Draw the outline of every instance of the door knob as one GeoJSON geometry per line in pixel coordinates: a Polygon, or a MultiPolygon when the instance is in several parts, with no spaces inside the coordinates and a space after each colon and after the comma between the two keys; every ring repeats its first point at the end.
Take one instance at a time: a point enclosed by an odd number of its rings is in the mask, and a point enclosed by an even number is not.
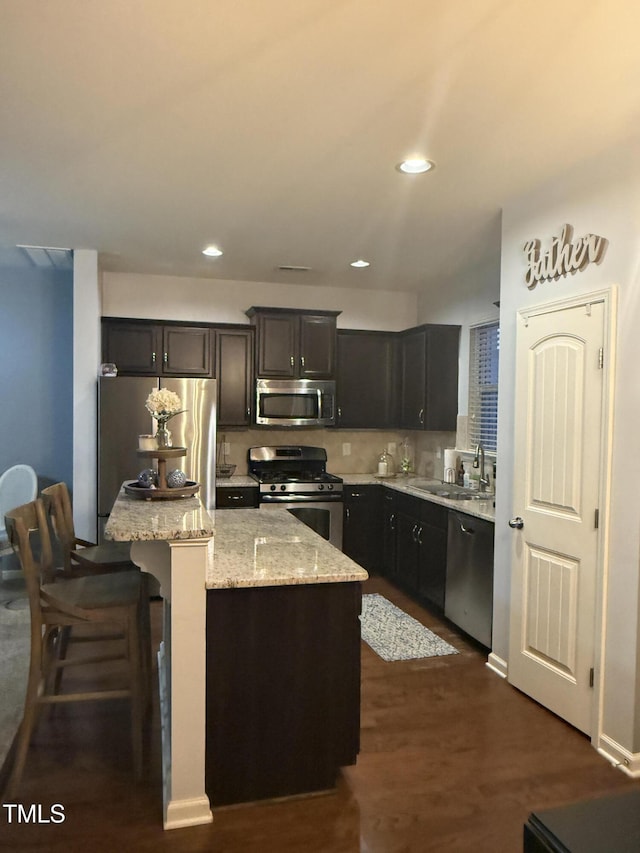
{"type": "Polygon", "coordinates": [[[509,526],[513,529],[522,529],[524,526],[524,520],[518,516],[508,521],[509,526]]]}

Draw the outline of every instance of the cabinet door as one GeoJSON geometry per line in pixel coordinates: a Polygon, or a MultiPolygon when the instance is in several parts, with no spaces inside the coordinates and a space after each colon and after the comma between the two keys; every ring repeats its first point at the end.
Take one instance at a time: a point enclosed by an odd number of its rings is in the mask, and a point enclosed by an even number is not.
{"type": "Polygon", "coordinates": [[[417,531],[418,545],[418,592],[421,598],[425,599],[440,610],[444,610],[445,596],[446,568],[447,538],[447,531],[426,523],[421,523],[417,531]]]}
{"type": "Polygon", "coordinates": [[[298,369],[300,378],[315,379],[333,379],[335,372],[336,333],[336,321],[334,317],[307,315],[302,315],[299,319],[300,326],[299,333],[299,362],[298,369]]]}
{"type": "Polygon", "coordinates": [[[159,325],[145,324],[123,323],[109,321],[102,324],[102,361],[115,363],[120,374],[139,375],[158,375],[160,368],[160,337],[161,333],[159,325]]]}
{"type": "Polygon", "coordinates": [[[345,487],[344,494],[343,544],[343,552],[357,562],[371,574],[379,574],[382,538],[380,487],[376,485],[357,487],[345,487]]]}
{"type": "Polygon", "coordinates": [[[401,391],[400,426],[409,429],[423,429],[425,412],[426,356],[426,337],[424,329],[401,338],[401,391]]]}
{"type": "Polygon", "coordinates": [[[240,330],[218,329],[216,333],[216,356],[218,387],[218,405],[217,418],[219,427],[228,426],[249,426],[251,422],[253,382],[253,330],[240,330]]]}
{"type": "Polygon", "coordinates": [[[298,316],[283,314],[260,314],[257,318],[257,376],[265,378],[281,377],[286,378],[295,378],[297,374],[298,331],[298,316]]]}
{"type": "Polygon", "coordinates": [[[460,326],[428,325],[401,336],[401,354],[400,377],[401,392],[400,411],[400,426],[409,429],[452,431],[456,429],[458,398],[458,363],[460,326]]]}
{"type": "Polygon", "coordinates": [[[393,581],[396,579],[397,565],[397,510],[394,492],[384,489],[382,502],[383,504],[383,543],[382,550],[383,560],[382,571],[383,575],[393,581]]]}
{"type": "Polygon", "coordinates": [[[213,375],[211,353],[211,333],[209,328],[199,327],[163,326],[163,341],[162,374],[177,376],[196,376],[209,377],[213,375]]]}
{"type": "Polygon", "coordinates": [[[417,533],[419,526],[419,521],[415,516],[399,511],[397,515],[397,578],[400,584],[411,593],[418,594],[418,548],[417,533]]]}
{"type": "Polygon", "coordinates": [[[459,326],[428,326],[426,333],[426,384],[425,395],[424,430],[456,431],[458,403],[459,344],[460,330],[459,326]]]}
{"type": "Polygon", "coordinates": [[[395,335],[383,333],[371,333],[340,331],[337,335],[337,425],[346,428],[391,428],[394,424],[394,397],[395,335]]]}

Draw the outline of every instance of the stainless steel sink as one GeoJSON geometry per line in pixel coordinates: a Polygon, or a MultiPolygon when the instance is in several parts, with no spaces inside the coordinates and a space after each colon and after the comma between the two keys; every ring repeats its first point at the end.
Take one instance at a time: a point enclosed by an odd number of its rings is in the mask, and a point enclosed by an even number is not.
{"type": "Polygon", "coordinates": [[[414,488],[427,492],[433,495],[457,501],[472,500],[488,500],[491,496],[486,493],[480,493],[474,490],[465,489],[464,487],[446,484],[439,485],[435,484],[424,485],[414,484],[414,488]]]}

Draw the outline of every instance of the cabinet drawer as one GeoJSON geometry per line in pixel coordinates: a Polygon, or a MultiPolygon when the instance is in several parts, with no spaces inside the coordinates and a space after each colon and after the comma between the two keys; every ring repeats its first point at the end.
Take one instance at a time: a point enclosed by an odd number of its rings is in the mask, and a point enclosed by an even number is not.
{"type": "Polygon", "coordinates": [[[216,508],[249,508],[258,506],[258,488],[248,487],[216,487],[216,508]]]}

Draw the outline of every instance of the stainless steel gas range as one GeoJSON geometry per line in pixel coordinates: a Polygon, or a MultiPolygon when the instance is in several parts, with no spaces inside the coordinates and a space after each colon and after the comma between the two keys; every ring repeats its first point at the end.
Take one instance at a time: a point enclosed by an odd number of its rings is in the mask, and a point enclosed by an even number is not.
{"type": "Polygon", "coordinates": [[[287,509],[296,517],[321,535],[337,548],[342,549],[343,507],[343,479],[326,472],[327,455],[325,448],[308,446],[283,445],[251,447],[248,451],[248,473],[259,482],[259,505],[261,509],[276,508],[287,509]]]}

